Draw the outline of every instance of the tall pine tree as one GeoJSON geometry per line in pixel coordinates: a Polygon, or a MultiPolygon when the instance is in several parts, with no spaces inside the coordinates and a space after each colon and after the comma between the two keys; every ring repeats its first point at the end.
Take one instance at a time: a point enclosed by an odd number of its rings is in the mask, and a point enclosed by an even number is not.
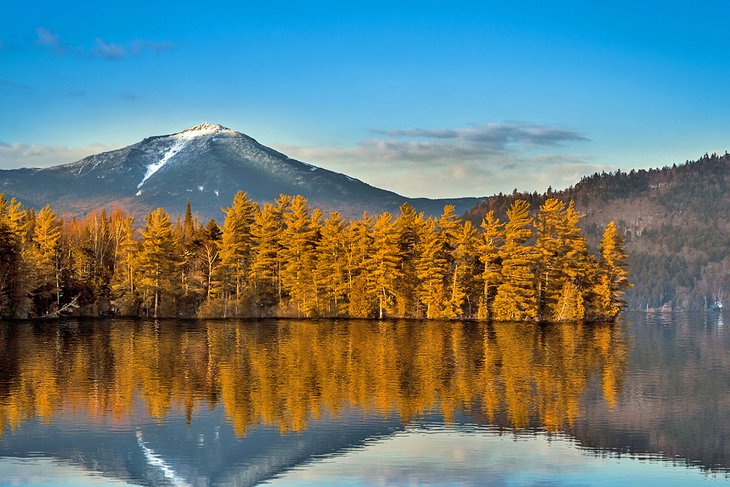
{"type": "Polygon", "coordinates": [[[508,221],[505,226],[504,244],[500,251],[500,255],[502,263],[501,271],[501,278],[502,282],[498,288],[493,305],[493,314],[495,319],[520,321],[537,319],[538,315],[535,268],[537,261],[537,256],[534,247],[529,243],[534,234],[531,227],[532,219],[529,213],[529,202],[522,200],[516,200],[507,212],[508,221]]]}
{"type": "Polygon", "coordinates": [[[249,314],[253,297],[250,290],[249,275],[254,256],[253,241],[251,229],[258,211],[258,205],[248,198],[247,194],[239,191],[234,197],[232,206],[224,210],[225,216],[219,247],[219,262],[213,274],[211,295],[221,301],[223,317],[244,315],[249,314]]]}
{"type": "Polygon", "coordinates": [[[150,213],[146,219],[145,229],[140,231],[143,237],[142,246],[138,262],[140,275],[139,288],[144,298],[143,303],[147,310],[147,315],[157,318],[162,315],[170,316],[175,314],[175,300],[178,289],[176,275],[176,267],[179,263],[174,251],[175,245],[170,217],[162,208],[158,209],[150,213]]]}
{"type": "Polygon", "coordinates": [[[592,316],[601,319],[614,319],[625,304],[623,298],[625,291],[631,285],[628,280],[627,263],[627,256],[623,246],[623,240],[613,220],[607,226],[602,237],[600,249],[600,266],[598,282],[594,290],[595,299],[591,312],[592,316]]]}
{"type": "Polygon", "coordinates": [[[481,277],[482,289],[483,291],[479,301],[478,316],[479,319],[488,319],[492,318],[493,302],[502,279],[502,258],[500,255],[500,250],[503,244],[504,236],[503,224],[494,214],[493,210],[486,214],[481,224],[482,231],[480,244],[478,248],[479,256],[482,266],[481,276],[475,275],[475,280],[481,277]]]}

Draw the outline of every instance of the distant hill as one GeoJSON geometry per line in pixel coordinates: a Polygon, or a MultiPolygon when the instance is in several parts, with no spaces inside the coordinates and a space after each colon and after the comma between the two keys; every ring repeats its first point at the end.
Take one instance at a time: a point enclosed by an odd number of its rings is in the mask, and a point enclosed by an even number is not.
{"type": "Polygon", "coordinates": [[[149,137],[138,143],[116,150],[93,155],[73,163],[42,169],[0,170],[0,192],[17,198],[27,205],[38,208],[50,203],[58,213],[81,216],[97,208],[119,206],[140,217],[159,206],[174,214],[182,214],[188,199],[196,212],[203,218],[222,218],[221,207],[229,206],[236,191],[244,191],[257,202],[272,201],[281,194],[300,194],[308,198],[311,205],[326,211],[340,211],[345,217],[359,217],[364,212],[396,211],[404,201],[429,215],[441,214],[445,204],[453,204],[461,214],[479,202],[478,198],[437,199],[409,198],[371,186],[354,178],[292,159],[259,143],[249,136],[216,124],[201,124],[174,134],[149,137]]]}
{"type": "Polygon", "coordinates": [[[467,212],[467,217],[476,223],[491,209],[503,217],[506,209],[515,199],[527,199],[536,208],[548,197],[575,201],[577,208],[586,214],[583,227],[594,244],[598,242],[603,228],[611,220],[615,220],[626,239],[626,247],[630,254],[630,277],[635,286],[627,294],[628,305],[634,309],[690,310],[720,307],[730,282],[730,155],[705,155],[698,160],[659,169],[595,174],[584,178],[574,186],[562,191],[549,191],[545,194],[516,193],[491,197],[467,212]]]}

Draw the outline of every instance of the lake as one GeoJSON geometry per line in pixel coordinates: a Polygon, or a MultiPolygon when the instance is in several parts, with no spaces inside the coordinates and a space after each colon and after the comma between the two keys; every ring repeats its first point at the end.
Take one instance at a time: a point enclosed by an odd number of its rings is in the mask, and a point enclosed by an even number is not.
{"type": "Polygon", "coordinates": [[[538,324],[413,321],[270,320],[258,321],[190,321],[74,320],[0,323],[0,485],[318,485],[493,485],[497,486],[568,485],[692,485],[728,482],[730,469],[730,335],[720,314],[658,315],[626,312],[617,324],[538,324]]]}

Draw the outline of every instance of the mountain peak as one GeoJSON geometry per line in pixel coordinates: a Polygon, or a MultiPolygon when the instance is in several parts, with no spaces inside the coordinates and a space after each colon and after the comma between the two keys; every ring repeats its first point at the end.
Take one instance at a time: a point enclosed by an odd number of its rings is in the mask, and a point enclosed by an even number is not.
{"type": "Polygon", "coordinates": [[[207,123],[202,123],[189,128],[185,129],[177,134],[183,134],[187,136],[207,135],[222,132],[233,132],[233,130],[229,128],[223,126],[219,124],[214,124],[205,122],[207,123]]]}

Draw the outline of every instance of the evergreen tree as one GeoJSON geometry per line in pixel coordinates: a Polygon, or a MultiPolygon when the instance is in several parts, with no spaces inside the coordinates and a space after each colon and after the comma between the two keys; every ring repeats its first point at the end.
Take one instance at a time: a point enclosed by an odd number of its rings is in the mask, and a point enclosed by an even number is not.
{"type": "Polygon", "coordinates": [[[444,286],[446,289],[446,302],[438,314],[442,318],[453,319],[460,315],[460,308],[464,298],[464,292],[459,285],[459,279],[456,277],[457,265],[455,253],[458,240],[461,237],[462,227],[459,216],[456,214],[454,205],[445,205],[444,210],[438,221],[438,231],[440,235],[443,246],[443,255],[446,262],[444,269],[444,286]]]}
{"type": "Polygon", "coordinates": [[[372,216],[364,213],[362,219],[348,222],[347,231],[347,241],[346,260],[347,278],[348,316],[355,318],[365,318],[373,316],[374,302],[370,295],[369,290],[373,288],[370,284],[369,266],[372,260],[373,248],[373,236],[372,232],[374,223],[372,216]]]}
{"type": "Polygon", "coordinates": [[[185,241],[192,241],[196,228],[196,223],[192,215],[190,199],[188,198],[185,211],[183,225],[183,236],[185,241]]]}
{"type": "Polygon", "coordinates": [[[21,250],[17,235],[12,232],[8,222],[4,198],[0,198],[0,317],[5,318],[14,317],[13,300],[15,292],[21,278],[20,272],[21,264],[21,250]]]}
{"type": "Polygon", "coordinates": [[[478,232],[469,221],[466,221],[456,239],[456,246],[453,251],[454,269],[451,286],[451,292],[450,303],[454,317],[472,318],[478,311],[479,299],[481,295],[480,276],[479,268],[480,254],[478,250],[479,240],[478,232]]]}
{"type": "Polygon", "coordinates": [[[475,275],[475,278],[481,277],[483,291],[479,302],[478,319],[488,319],[492,317],[492,304],[498,288],[501,283],[502,275],[500,250],[504,239],[504,224],[499,221],[494,215],[494,211],[492,210],[487,213],[481,224],[482,232],[479,248],[479,258],[483,266],[483,270],[481,276],[475,275]]]}
{"type": "Polygon", "coordinates": [[[301,196],[297,196],[292,200],[289,210],[283,213],[284,229],[281,236],[282,246],[281,254],[284,264],[281,275],[284,287],[290,297],[292,305],[300,316],[312,316],[317,307],[316,294],[314,288],[314,271],[315,267],[314,252],[319,223],[313,222],[307,200],[301,196]]]}
{"type": "Polygon", "coordinates": [[[125,315],[138,315],[140,302],[137,286],[138,276],[138,261],[139,245],[134,236],[134,219],[130,217],[118,219],[119,244],[116,254],[113,283],[112,284],[113,299],[112,303],[119,313],[125,315]]]}
{"type": "Polygon", "coordinates": [[[29,259],[30,243],[28,236],[28,224],[25,220],[26,213],[19,202],[13,198],[8,202],[0,192],[0,257],[1,265],[0,304],[0,316],[12,318],[27,318],[31,310],[31,291],[34,285],[29,259]]]}
{"type": "Polygon", "coordinates": [[[139,270],[141,278],[138,282],[139,289],[143,296],[143,303],[147,309],[147,314],[157,318],[164,310],[166,315],[171,315],[173,311],[174,299],[177,291],[176,268],[178,261],[174,253],[175,245],[172,226],[169,216],[161,207],[147,215],[145,229],[140,231],[143,237],[142,248],[139,257],[139,270]]]}
{"type": "Polygon", "coordinates": [[[315,278],[322,297],[322,308],[319,314],[327,316],[344,316],[348,307],[347,298],[348,273],[347,264],[347,239],[346,224],[338,212],[333,212],[324,222],[321,232],[321,237],[316,252],[318,257],[315,278]]]}
{"type": "Polygon", "coordinates": [[[283,227],[283,215],[280,207],[266,202],[255,218],[252,233],[255,251],[250,273],[260,316],[266,316],[275,304],[280,303],[280,254],[281,250],[280,237],[283,227]]]}
{"type": "Polygon", "coordinates": [[[377,302],[378,317],[382,319],[394,311],[395,297],[396,290],[395,285],[398,279],[398,247],[394,237],[393,226],[393,218],[390,213],[385,212],[377,218],[372,228],[372,252],[366,265],[367,271],[368,294],[377,302]]]}
{"type": "Polygon", "coordinates": [[[534,234],[531,227],[532,219],[529,214],[529,203],[523,200],[516,200],[507,212],[508,221],[505,226],[504,244],[500,252],[502,263],[501,283],[497,291],[493,305],[493,314],[495,319],[520,321],[525,320],[534,320],[538,318],[538,313],[535,280],[535,268],[537,257],[534,247],[528,243],[534,234]]]}
{"type": "Polygon", "coordinates": [[[576,211],[572,202],[567,205],[559,200],[550,197],[542,206],[537,218],[537,241],[536,248],[539,253],[538,278],[538,302],[540,318],[553,321],[576,320],[582,319],[585,311],[583,290],[590,287],[591,257],[587,249],[587,244],[578,224],[582,216],[576,211]]]}
{"type": "Polygon", "coordinates": [[[58,308],[60,304],[61,295],[60,282],[60,249],[59,244],[61,236],[61,222],[47,204],[38,214],[35,220],[33,235],[33,245],[31,254],[35,272],[34,274],[36,301],[39,313],[45,314],[48,310],[49,298],[53,298],[58,308]]]}
{"type": "Polygon", "coordinates": [[[600,249],[600,268],[598,282],[594,290],[595,294],[595,303],[591,314],[602,319],[613,319],[617,316],[624,304],[623,296],[627,288],[631,285],[628,280],[627,263],[627,256],[623,248],[623,240],[613,220],[607,226],[602,237],[600,249]]]}
{"type": "Polygon", "coordinates": [[[400,207],[401,215],[396,219],[394,228],[398,249],[398,257],[399,265],[398,280],[396,288],[396,301],[397,315],[404,317],[417,317],[419,313],[419,305],[417,292],[418,278],[416,267],[417,253],[420,233],[424,224],[423,213],[419,213],[407,203],[403,203],[400,207]]]}
{"type": "Polygon", "coordinates": [[[593,255],[589,252],[587,242],[579,225],[580,220],[585,216],[576,211],[573,201],[570,201],[566,208],[563,234],[567,249],[563,261],[563,272],[566,278],[561,294],[561,303],[550,315],[551,319],[558,321],[570,320],[574,321],[584,319],[586,315],[586,303],[590,298],[590,293],[595,284],[597,264],[593,255]],[[575,302],[574,306],[569,305],[571,301],[575,302]]]}
{"type": "Polygon", "coordinates": [[[247,197],[246,193],[238,192],[234,197],[232,206],[224,210],[225,216],[220,242],[219,262],[213,274],[212,293],[214,297],[222,300],[223,317],[228,317],[231,311],[235,317],[250,311],[250,301],[252,297],[248,279],[253,259],[253,240],[251,229],[258,210],[258,205],[247,197]]]}
{"type": "Polygon", "coordinates": [[[447,256],[445,240],[446,236],[438,230],[437,222],[432,219],[427,219],[420,237],[419,250],[416,265],[419,281],[418,293],[421,303],[426,307],[426,318],[452,318],[452,313],[447,288],[449,270],[449,263],[447,256]]]}

